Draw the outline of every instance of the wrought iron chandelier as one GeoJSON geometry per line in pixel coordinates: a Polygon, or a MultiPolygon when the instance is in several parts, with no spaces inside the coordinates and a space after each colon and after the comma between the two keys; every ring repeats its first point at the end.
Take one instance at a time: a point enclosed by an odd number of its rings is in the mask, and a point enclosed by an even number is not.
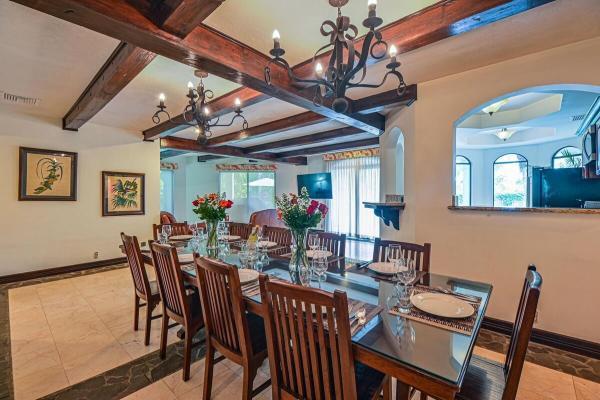
{"type": "MultiPolygon", "coordinates": [[[[206,143],[208,138],[212,136],[211,128],[231,126],[238,119],[242,119],[242,129],[248,129],[248,122],[242,114],[241,101],[236,97],[234,104],[234,115],[229,123],[219,123],[221,117],[211,117],[207,101],[213,98],[214,94],[212,90],[205,88],[203,81],[208,75],[205,71],[195,70],[195,76],[201,79],[196,89],[192,82],[188,82],[188,92],[186,96],[189,100],[182,114],[183,118],[185,124],[195,127],[195,131],[197,135],[197,141],[202,144],[206,143]]],[[[165,100],[165,96],[162,92],[159,96],[159,102],[158,109],[151,118],[156,125],[162,122],[161,116],[166,117],[168,120],[173,122],[170,115],[166,110],[165,100]]]]}
{"type": "Polygon", "coordinates": [[[320,30],[322,35],[329,38],[329,43],[317,50],[313,57],[313,62],[316,79],[304,79],[296,76],[283,56],[285,52],[280,43],[280,34],[276,29],[273,33],[274,48],[269,52],[273,57],[265,68],[265,81],[270,84],[270,67],[271,63],[279,64],[286,69],[290,78],[296,83],[305,83],[317,85],[313,102],[322,106],[324,99],[332,99],[331,108],[339,113],[347,111],[349,103],[345,96],[347,90],[358,87],[375,88],[382,86],[390,75],[395,76],[398,80],[397,92],[400,97],[406,89],[403,75],[396,69],[401,65],[396,58],[397,50],[394,45],[389,46],[382,38],[382,33],[375,29],[382,24],[383,20],[376,15],[377,0],[368,0],[368,16],[363,22],[363,26],[370,29],[364,37],[361,50],[356,50],[358,30],[356,26],[350,23],[349,17],[343,16],[341,12],[341,7],[347,4],[349,0],[329,0],[329,4],[338,9],[338,15],[336,21],[328,20],[322,23],[320,30]],[[386,56],[389,52],[390,62],[385,66],[388,70],[379,84],[371,84],[363,83],[367,69],[367,62],[369,57],[379,60],[386,56]],[[326,68],[317,60],[318,56],[331,49],[331,55],[326,68]]]}

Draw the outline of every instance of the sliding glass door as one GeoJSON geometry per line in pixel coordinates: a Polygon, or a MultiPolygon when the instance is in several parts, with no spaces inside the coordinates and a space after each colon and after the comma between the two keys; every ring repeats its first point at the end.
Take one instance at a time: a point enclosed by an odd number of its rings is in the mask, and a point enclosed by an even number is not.
{"type": "Polygon", "coordinates": [[[333,198],[329,201],[330,211],[327,220],[327,230],[346,234],[357,237],[379,237],[379,222],[372,210],[364,208],[363,203],[368,201],[375,202],[379,201],[380,191],[380,157],[361,157],[327,162],[327,171],[332,173],[333,198]]]}

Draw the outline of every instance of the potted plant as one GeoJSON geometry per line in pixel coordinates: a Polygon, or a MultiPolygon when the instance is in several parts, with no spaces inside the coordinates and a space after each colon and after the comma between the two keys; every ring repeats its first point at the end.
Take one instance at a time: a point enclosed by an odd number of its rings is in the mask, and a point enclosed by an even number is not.
{"type": "Polygon", "coordinates": [[[309,266],[306,250],[306,240],[308,229],[317,227],[327,214],[328,210],[326,205],[315,200],[310,199],[306,188],[302,187],[299,195],[288,193],[276,198],[277,213],[278,219],[282,220],[286,226],[290,229],[292,237],[292,250],[289,268],[292,279],[297,281],[299,279],[297,272],[309,266]]]}
{"type": "Polygon", "coordinates": [[[193,211],[198,217],[206,222],[207,234],[207,249],[212,250],[216,249],[218,246],[217,227],[219,222],[225,220],[226,216],[226,210],[232,207],[233,201],[226,199],[222,196],[216,193],[205,194],[203,197],[198,196],[192,203],[193,207],[193,211]]]}

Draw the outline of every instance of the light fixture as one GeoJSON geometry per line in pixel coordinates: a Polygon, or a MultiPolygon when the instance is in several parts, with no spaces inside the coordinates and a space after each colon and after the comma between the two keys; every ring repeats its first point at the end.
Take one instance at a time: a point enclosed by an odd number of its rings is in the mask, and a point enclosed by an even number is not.
{"type": "MultiPolygon", "coordinates": [[[[204,87],[203,79],[209,75],[204,71],[196,70],[194,75],[201,79],[196,89],[191,81],[187,83],[188,91],[186,96],[189,100],[182,114],[184,124],[195,127],[195,131],[197,135],[197,141],[202,144],[206,143],[209,137],[212,136],[211,128],[216,127],[225,127],[230,126],[238,119],[242,119],[242,129],[248,129],[248,122],[242,114],[241,101],[236,97],[234,107],[234,115],[229,123],[219,124],[219,117],[214,118],[210,116],[210,109],[206,104],[208,100],[212,99],[214,95],[212,91],[204,87]]],[[[157,124],[161,123],[161,115],[172,121],[170,116],[166,109],[165,101],[166,97],[162,92],[159,96],[159,102],[158,109],[152,117],[153,122],[157,124]]]]}
{"type": "Polygon", "coordinates": [[[499,111],[501,107],[502,107],[509,102],[509,101],[508,97],[507,99],[503,99],[488,106],[483,108],[482,111],[489,114],[491,116],[495,113],[499,111]]]}
{"type": "Polygon", "coordinates": [[[349,17],[342,16],[341,7],[347,4],[349,0],[329,0],[329,4],[338,9],[338,16],[335,22],[328,20],[322,23],[320,30],[322,35],[329,38],[329,43],[318,49],[313,58],[315,79],[304,79],[295,75],[288,63],[283,57],[285,51],[281,46],[281,37],[278,29],[273,32],[273,47],[270,51],[272,58],[265,68],[265,80],[269,85],[271,81],[270,70],[271,63],[281,65],[286,69],[289,76],[295,83],[317,84],[313,101],[316,105],[322,105],[324,99],[332,99],[331,108],[337,112],[346,112],[350,104],[346,98],[346,90],[357,87],[376,88],[382,86],[390,74],[398,79],[397,94],[401,97],[406,88],[403,76],[397,69],[401,64],[396,58],[397,50],[395,46],[389,46],[389,63],[385,66],[388,70],[379,84],[362,83],[365,77],[368,58],[381,59],[388,53],[388,45],[382,38],[382,33],[375,29],[382,24],[383,20],[376,15],[377,0],[368,0],[368,16],[363,22],[363,26],[369,29],[368,33],[363,37],[360,49],[354,48],[360,43],[356,39],[358,35],[358,30],[356,26],[350,23],[349,17]],[[331,54],[326,65],[320,63],[316,60],[323,53],[331,49],[331,54]]]}
{"type": "Polygon", "coordinates": [[[500,139],[504,141],[506,141],[512,137],[515,132],[516,134],[516,130],[512,129],[503,128],[500,130],[495,132],[494,134],[500,139]]]}

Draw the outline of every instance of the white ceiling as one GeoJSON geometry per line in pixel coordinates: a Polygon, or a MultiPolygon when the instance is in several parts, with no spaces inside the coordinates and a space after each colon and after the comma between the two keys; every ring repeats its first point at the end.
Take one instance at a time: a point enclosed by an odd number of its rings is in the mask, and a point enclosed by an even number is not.
{"type": "Polygon", "coordinates": [[[456,147],[462,149],[480,149],[544,143],[574,137],[581,124],[581,118],[575,119],[571,117],[585,115],[600,94],[600,89],[596,92],[560,90],[528,92],[507,98],[509,103],[491,116],[487,114],[476,111],[458,126],[456,132],[456,147]],[[504,128],[516,131],[509,139],[503,141],[494,134],[504,128]]]}
{"type": "MultiPolygon", "coordinates": [[[[43,99],[40,106],[31,108],[0,104],[0,108],[57,118],[64,115],[117,45],[118,41],[5,0],[0,0],[0,57],[3,61],[0,77],[0,90],[43,99]]],[[[569,43],[600,36],[600,0],[558,0],[552,3],[462,35],[453,37],[400,56],[401,68],[408,84],[426,81],[569,43]]],[[[267,0],[228,0],[206,21],[209,25],[262,51],[268,51],[272,44],[270,31],[277,26],[282,35],[282,42],[292,63],[309,58],[323,41],[318,30],[322,20],[335,17],[335,12],[325,0],[280,0],[275,2],[267,0]]],[[[168,109],[172,115],[180,114],[185,103],[186,82],[193,78],[193,69],[168,59],[158,57],[125,88],[114,100],[92,119],[94,123],[140,131],[153,126],[151,118],[156,106],[158,93],[165,92],[168,109]]],[[[271,99],[243,109],[251,127],[306,111],[277,99],[271,99]]],[[[379,0],[378,13],[388,23],[433,2],[432,0],[414,1],[379,0]]],[[[328,126],[320,124],[246,142],[240,145],[246,146],[333,129],[337,123],[328,126]]],[[[366,0],[350,0],[350,4],[343,9],[359,27],[366,13],[366,0]]],[[[236,84],[212,76],[207,79],[207,87],[213,90],[216,97],[235,88],[236,84]]],[[[348,94],[355,98],[391,89],[393,81],[376,90],[356,90],[348,94]]],[[[368,81],[380,80],[385,68],[385,62],[370,69],[368,81]]],[[[233,127],[214,129],[215,136],[236,131],[241,127],[236,123],[233,127]]],[[[194,138],[193,130],[176,136],[194,138]]]]}
{"type": "MultiPolygon", "coordinates": [[[[328,38],[321,35],[320,31],[321,23],[327,19],[335,21],[337,14],[337,9],[330,6],[328,0],[227,0],[212,14],[205,20],[206,24],[266,54],[273,46],[272,33],[275,28],[281,33],[281,45],[286,51],[285,58],[292,66],[312,57],[317,49],[328,43],[328,38]]],[[[437,2],[437,0],[378,0],[377,14],[388,24],[437,2]]],[[[348,4],[342,8],[342,15],[350,17],[350,21],[359,29],[359,36],[368,31],[361,24],[368,14],[367,0],[350,0],[348,4]]]]}

